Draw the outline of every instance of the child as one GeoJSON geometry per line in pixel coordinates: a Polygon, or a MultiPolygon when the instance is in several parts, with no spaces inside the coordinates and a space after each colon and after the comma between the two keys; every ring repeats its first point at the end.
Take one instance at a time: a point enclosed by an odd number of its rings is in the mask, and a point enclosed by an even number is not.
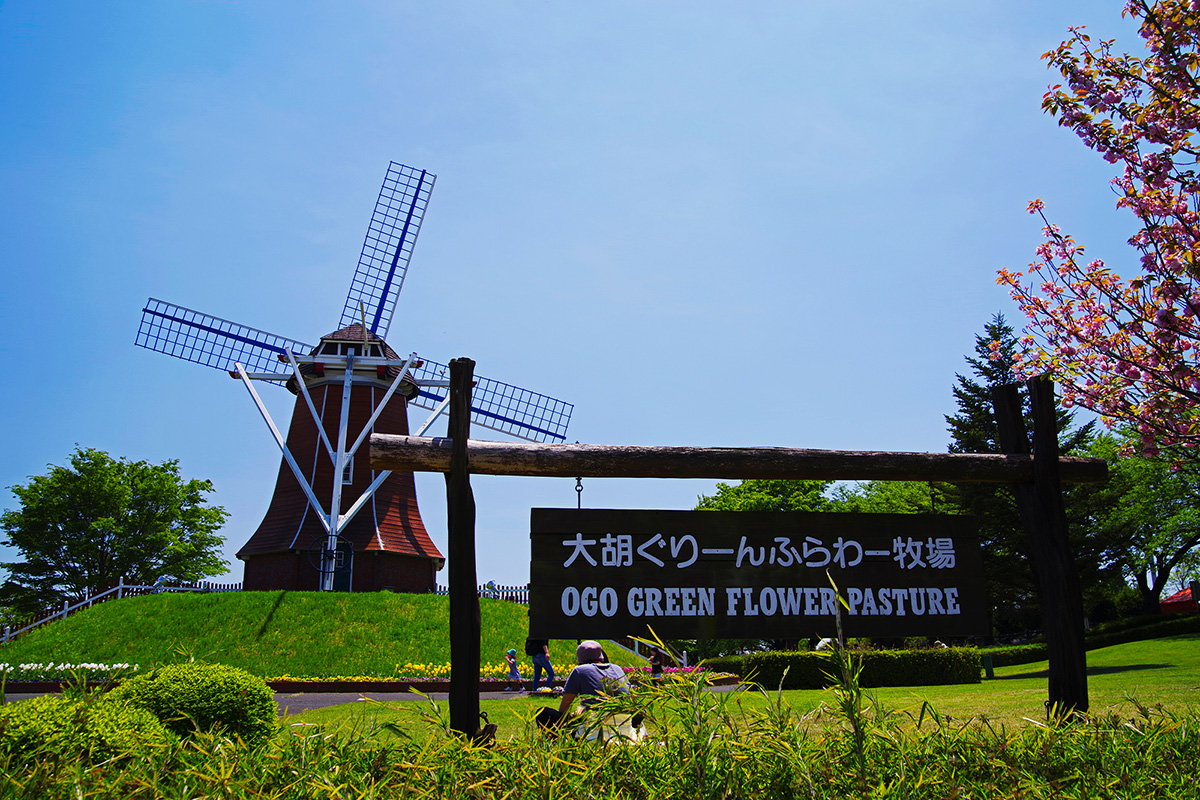
{"type": "Polygon", "coordinates": [[[650,667],[650,674],[652,681],[657,683],[662,681],[663,675],[663,654],[656,648],[652,650],[648,660],[650,667]]]}
{"type": "Polygon", "coordinates": [[[505,654],[505,659],[509,667],[508,682],[504,691],[518,691],[522,689],[522,679],[518,669],[517,660],[517,651],[514,649],[509,649],[505,654]]]}

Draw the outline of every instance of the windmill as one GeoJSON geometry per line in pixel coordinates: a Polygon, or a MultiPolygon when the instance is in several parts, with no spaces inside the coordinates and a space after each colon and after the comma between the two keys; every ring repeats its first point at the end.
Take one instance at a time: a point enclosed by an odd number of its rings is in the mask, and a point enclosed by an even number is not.
{"type": "MultiPolygon", "coordinates": [[[[408,434],[407,405],[432,412],[414,433],[423,436],[449,403],[446,365],[416,355],[399,356],[385,341],[436,175],[392,162],[383,182],[338,327],[313,346],[153,298],[144,307],[135,345],[224,371],[244,384],[282,453],[275,489],[262,523],[236,555],[245,562],[245,589],[285,589],[429,591],[444,560],[427,534],[418,512],[413,474],[371,470],[367,442],[371,432],[408,434]],[[272,419],[254,385],[255,380],[285,387],[296,396],[286,440],[272,419]]],[[[499,381],[478,377],[472,393],[472,424],[531,441],[563,441],[573,405],[499,381]]]]}

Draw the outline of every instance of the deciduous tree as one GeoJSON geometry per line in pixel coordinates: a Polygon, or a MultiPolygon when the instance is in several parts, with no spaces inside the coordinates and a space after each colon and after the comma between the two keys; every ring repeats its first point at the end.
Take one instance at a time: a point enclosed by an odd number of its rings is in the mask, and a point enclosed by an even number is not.
{"type": "Polygon", "coordinates": [[[1102,435],[1092,444],[1090,455],[1106,459],[1109,465],[1109,481],[1089,492],[1089,500],[1081,504],[1094,518],[1093,523],[1109,546],[1109,558],[1139,590],[1145,613],[1157,613],[1161,596],[1172,576],[1189,573],[1195,567],[1200,546],[1200,470],[1190,464],[1182,466],[1165,461],[1125,453],[1127,443],[1110,435],[1102,435]]]}
{"type": "Polygon", "coordinates": [[[830,505],[825,492],[833,482],[820,480],[756,480],[743,481],[735,485],[717,483],[717,494],[710,496],[699,496],[696,510],[749,511],[823,511],[830,505]]]}
{"type": "Polygon", "coordinates": [[[833,489],[830,501],[830,509],[838,512],[895,514],[904,513],[957,513],[957,507],[952,505],[946,496],[945,485],[939,484],[903,481],[868,481],[840,485],[833,489]]]}
{"type": "Polygon", "coordinates": [[[1008,286],[1029,320],[1019,366],[1026,375],[1049,371],[1062,388],[1064,405],[1080,404],[1135,431],[1147,456],[1167,446],[1197,447],[1200,443],[1200,177],[1196,172],[1200,148],[1193,139],[1200,125],[1200,4],[1191,0],[1128,0],[1123,13],[1138,20],[1145,49],[1141,54],[1119,53],[1113,40],[1094,41],[1082,28],[1070,28],[1070,37],[1043,57],[1066,81],[1049,88],[1042,107],[1120,171],[1112,181],[1119,207],[1135,215],[1139,228],[1129,240],[1137,255],[1114,272],[1101,259],[1085,259],[1084,246],[1050,222],[1040,199],[1028,207],[1045,221],[1044,241],[1026,272],[1001,270],[999,281],[1008,286]]]}
{"type": "Polygon", "coordinates": [[[182,479],[176,460],[155,464],[117,459],[97,449],[76,449],[66,466],[51,466],[47,474],[31,478],[27,484],[10,487],[20,506],[0,515],[5,545],[17,548],[23,560],[1,564],[10,575],[0,592],[0,597],[9,605],[32,612],[63,600],[75,600],[115,584],[123,576],[130,582],[148,584],[161,577],[185,583],[228,571],[218,552],[223,540],[217,534],[227,515],[221,507],[207,505],[205,495],[212,492],[211,481],[182,479]]]}

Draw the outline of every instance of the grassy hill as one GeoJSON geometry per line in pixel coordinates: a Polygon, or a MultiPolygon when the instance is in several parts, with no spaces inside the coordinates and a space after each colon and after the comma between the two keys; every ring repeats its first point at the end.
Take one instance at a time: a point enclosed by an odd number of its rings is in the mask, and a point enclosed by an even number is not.
{"type": "MultiPolygon", "coordinates": [[[[0,663],[134,663],[144,667],[157,663],[178,661],[189,657],[237,666],[263,676],[315,676],[392,675],[404,663],[441,664],[449,663],[448,598],[436,595],[377,593],[352,594],[278,591],[271,592],[175,593],[134,597],[104,603],[29,633],[0,647],[0,663]]],[[[527,627],[527,606],[506,601],[481,599],[483,664],[500,664],[507,648],[517,648],[524,672],[529,665],[523,650],[527,627]]],[[[573,665],[575,641],[551,642],[551,659],[557,668],[573,665]]],[[[607,648],[614,661],[633,663],[634,657],[615,648],[607,648]]]]}

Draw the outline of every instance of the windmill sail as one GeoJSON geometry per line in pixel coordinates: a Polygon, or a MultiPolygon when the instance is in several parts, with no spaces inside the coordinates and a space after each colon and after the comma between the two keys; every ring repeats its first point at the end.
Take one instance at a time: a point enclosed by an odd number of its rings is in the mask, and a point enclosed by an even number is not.
{"type": "Polygon", "coordinates": [[[384,180],[362,249],[358,267],[353,278],[339,326],[343,328],[361,321],[360,302],[365,309],[367,329],[382,338],[386,336],[436,176],[426,171],[391,162],[384,180]]]}
{"type": "Polygon", "coordinates": [[[224,371],[232,370],[234,363],[241,363],[248,372],[279,372],[281,366],[278,356],[289,350],[301,354],[307,354],[314,348],[310,345],[159,300],[151,297],[145,306],[135,341],[135,345],[224,371]]]}
{"type": "MultiPolygon", "coordinates": [[[[239,373],[271,430],[283,456],[269,508],[257,530],[237,554],[245,563],[246,589],[313,589],[431,591],[444,558],[427,533],[418,511],[413,474],[374,470],[362,441],[369,430],[408,432],[407,403],[434,411],[425,427],[444,411],[448,393],[445,364],[398,356],[385,341],[436,175],[392,162],[387,170],[337,330],[311,345],[151,298],[144,307],[135,345],[227,372],[240,363],[239,373]],[[250,381],[257,380],[285,386],[296,395],[286,439],[279,431],[250,381]],[[365,567],[353,568],[355,554],[370,554],[365,567]],[[337,565],[341,553],[348,554],[344,568],[337,565]]],[[[479,377],[472,398],[471,420],[475,425],[531,441],[564,441],[573,405],[502,382],[479,377]]]]}
{"type": "MultiPolygon", "coordinates": [[[[500,381],[476,376],[476,383],[471,396],[471,420],[473,424],[524,439],[539,442],[560,442],[564,440],[573,409],[572,404],[500,381]]],[[[419,385],[428,382],[445,382],[449,373],[448,366],[424,359],[423,364],[412,373],[419,385]]],[[[446,396],[447,389],[436,386],[421,385],[420,392],[410,403],[421,408],[437,409],[446,396]]]]}

